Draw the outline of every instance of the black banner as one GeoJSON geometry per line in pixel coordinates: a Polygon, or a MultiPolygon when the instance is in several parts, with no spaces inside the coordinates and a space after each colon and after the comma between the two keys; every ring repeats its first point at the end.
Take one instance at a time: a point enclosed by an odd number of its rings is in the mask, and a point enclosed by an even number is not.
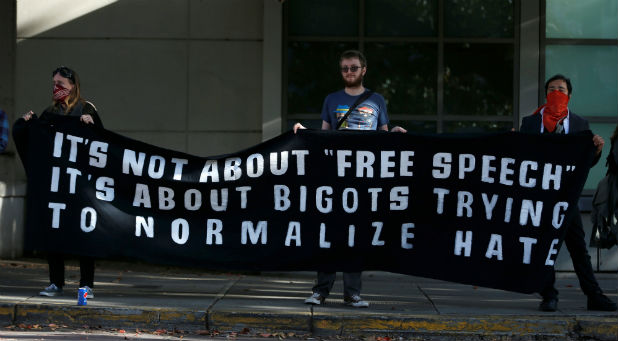
{"type": "Polygon", "coordinates": [[[296,134],[289,132],[241,152],[204,158],[164,149],[81,124],[76,117],[60,117],[51,125],[32,120],[15,124],[16,139],[28,176],[26,248],[100,257],[132,257],[150,262],[198,266],[213,269],[254,270],[314,270],[337,271],[383,270],[527,293],[539,291],[552,267],[563,237],[567,210],[575,208],[589,169],[594,150],[590,133],[564,136],[527,135],[513,132],[463,135],[424,135],[378,132],[342,132],[303,130],[296,134]]]}

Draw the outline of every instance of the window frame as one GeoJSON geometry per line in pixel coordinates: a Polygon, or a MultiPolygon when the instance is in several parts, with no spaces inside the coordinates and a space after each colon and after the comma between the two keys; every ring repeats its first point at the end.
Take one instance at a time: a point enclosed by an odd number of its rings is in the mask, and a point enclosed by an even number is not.
{"type": "MultiPolygon", "coordinates": [[[[539,5],[540,17],[539,66],[539,83],[538,104],[540,105],[545,102],[544,89],[546,78],[546,47],[549,45],[584,45],[607,46],[618,46],[618,38],[614,39],[608,38],[548,38],[546,30],[546,12],[547,0],[542,0],[539,5]]],[[[583,115],[590,124],[611,124],[615,126],[618,122],[618,117],[606,116],[583,115]]],[[[590,197],[595,193],[595,188],[584,188],[582,191],[582,197],[590,197]]],[[[605,159],[600,159],[596,166],[601,165],[605,166],[605,159]]],[[[604,149],[608,148],[610,141],[606,140],[604,149]]],[[[589,204],[587,200],[583,207],[589,208],[589,204]]],[[[618,71],[616,76],[618,80],[618,71]]]]}
{"type": "MultiPolygon", "coordinates": [[[[431,43],[436,44],[437,52],[436,87],[436,112],[432,115],[416,115],[401,113],[393,114],[389,112],[389,120],[394,121],[423,121],[436,123],[436,133],[443,133],[446,122],[511,122],[516,129],[519,125],[519,113],[520,27],[520,0],[513,0],[513,38],[455,37],[445,37],[444,12],[446,0],[438,0],[437,12],[437,35],[433,37],[367,37],[364,32],[365,20],[365,0],[359,0],[358,21],[358,36],[290,36],[288,30],[289,11],[288,4],[284,3],[283,9],[282,90],[282,131],[287,130],[289,121],[310,120],[320,119],[319,113],[290,113],[288,109],[288,78],[287,49],[290,42],[348,42],[357,43],[360,51],[365,52],[365,44],[369,42],[378,42],[431,43]],[[511,44],[513,48],[512,101],[513,112],[508,116],[460,115],[445,115],[444,110],[444,75],[445,71],[444,60],[445,45],[451,43],[511,44]]],[[[338,90],[333,88],[330,92],[338,90]]]]}

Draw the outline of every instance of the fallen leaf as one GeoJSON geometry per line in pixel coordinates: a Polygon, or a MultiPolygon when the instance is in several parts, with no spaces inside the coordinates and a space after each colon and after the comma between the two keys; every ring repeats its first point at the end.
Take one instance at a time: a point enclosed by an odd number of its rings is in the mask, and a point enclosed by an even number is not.
{"type": "Polygon", "coordinates": [[[272,336],[272,334],[264,333],[260,333],[262,334],[257,334],[260,336],[266,338],[268,338],[272,336]]]}
{"type": "Polygon", "coordinates": [[[118,333],[126,333],[126,331],[122,329],[118,330],[118,333]]]}

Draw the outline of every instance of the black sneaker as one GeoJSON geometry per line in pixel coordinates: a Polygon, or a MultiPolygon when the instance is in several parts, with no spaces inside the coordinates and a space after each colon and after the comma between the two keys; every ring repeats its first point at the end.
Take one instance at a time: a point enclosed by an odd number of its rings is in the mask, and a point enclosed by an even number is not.
{"type": "Polygon", "coordinates": [[[551,298],[543,298],[543,299],[539,306],[539,310],[547,312],[555,312],[557,309],[558,299],[553,297],[551,298]]]}
{"type": "Polygon", "coordinates": [[[587,305],[587,310],[602,311],[616,311],[617,307],[616,303],[612,301],[607,297],[604,294],[599,293],[588,296],[587,305]]]}
{"type": "Polygon", "coordinates": [[[63,291],[62,288],[57,287],[56,285],[52,283],[42,291],[38,294],[41,296],[49,296],[47,297],[59,296],[63,295],[63,291]]]}

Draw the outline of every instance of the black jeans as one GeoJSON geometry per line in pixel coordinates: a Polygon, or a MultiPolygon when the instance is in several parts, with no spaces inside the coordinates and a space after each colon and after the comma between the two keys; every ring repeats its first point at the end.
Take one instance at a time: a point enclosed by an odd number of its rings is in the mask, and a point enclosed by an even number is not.
{"type": "MultiPolygon", "coordinates": [[[[65,269],[64,266],[64,260],[65,256],[62,254],[48,254],[48,259],[50,283],[54,284],[61,289],[65,285],[64,276],[65,269]]],[[[83,256],[79,256],[80,268],[80,287],[87,286],[93,288],[95,266],[94,268],[94,258],[83,256]]]]}
{"type": "MultiPolygon", "coordinates": [[[[354,295],[360,295],[361,287],[361,272],[343,272],[344,292],[344,297],[350,297],[354,295]]],[[[317,284],[313,287],[312,291],[318,293],[324,297],[328,297],[329,294],[334,284],[336,276],[336,272],[318,272],[318,279],[317,284]]]]}
{"type": "MultiPolygon", "coordinates": [[[[572,210],[571,217],[565,222],[566,234],[564,241],[568,250],[577,276],[582,290],[587,295],[600,294],[602,291],[594,275],[585,239],[585,233],[583,227],[582,219],[578,208],[572,210]]],[[[555,271],[552,271],[550,279],[540,293],[545,299],[558,297],[558,291],[555,287],[555,271]]]]}

